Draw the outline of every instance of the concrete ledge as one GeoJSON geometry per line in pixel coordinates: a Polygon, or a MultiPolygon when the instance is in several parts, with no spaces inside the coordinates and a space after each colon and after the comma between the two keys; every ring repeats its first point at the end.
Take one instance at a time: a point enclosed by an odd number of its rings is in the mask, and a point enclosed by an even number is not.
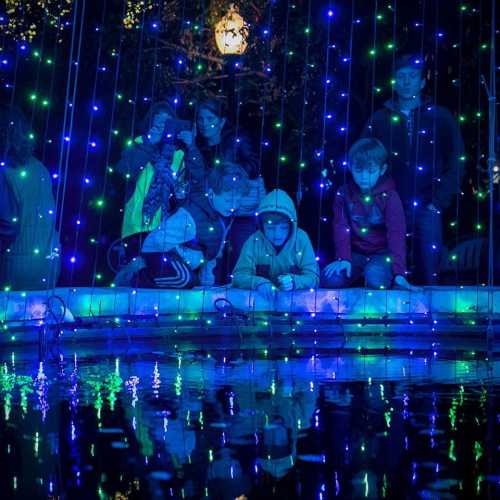
{"type": "Polygon", "coordinates": [[[215,302],[219,299],[229,300],[234,308],[248,312],[261,312],[299,314],[314,317],[337,315],[346,319],[394,317],[424,317],[429,315],[484,316],[491,310],[495,318],[500,319],[500,288],[488,289],[484,287],[429,287],[419,294],[394,290],[372,290],[357,288],[336,290],[322,289],[309,291],[281,292],[277,293],[273,304],[252,291],[225,287],[215,287],[186,290],[171,290],[116,288],[59,288],[47,291],[13,292],[0,292],[0,321],[11,322],[35,322],[47,319],[47,303],[51,303],[51,310],[57,317],[61,316],[65,305],[67,311],[66,322],[73,316],[82,318],[103,317],[173,315],[199,315],[216,312],[215,302]]]}

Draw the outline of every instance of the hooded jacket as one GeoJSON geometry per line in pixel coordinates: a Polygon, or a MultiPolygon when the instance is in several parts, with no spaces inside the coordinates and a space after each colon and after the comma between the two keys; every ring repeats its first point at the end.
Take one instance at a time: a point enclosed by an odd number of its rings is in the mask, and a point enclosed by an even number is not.
{"type": "Polygon", "coordinates": [[[386,102],[383,108],[375,112],[366,125],[361,137],[374,137],[380,140],[389,152],[390,156],[391,173],[404,206],[408,209],[412,208],[415,200],[420,207],[432,203],[442,211],[450,206],[455,195],[459,192],[464,172],[464,147],[459,128],[453,116],[446,108],[431,104],[428,98],[422,97],[422,104],[407,115],[400,110],[397,99],[391,99],[386,102]]]}
{"type": "Polygon", "coordinates": [[[0,259],[0,283],[10,285],[17,290],[43,289],[54,286],[58,280],[60,269],[59,251],[60,247],[59,237],[55,227],[56,209],[52,189],[51,177],[45,166],[32,156],[24,165],[16,167],[7,167],[3,172],[17,209],[17,219],[18,233],[0,259]]]}
{"type": "Polygon", "coordinates": [[[297,227],[297,216],[296,209],[292,200],[284,191],[277,189],[266,195],[259,205],[259,215],[269,212],[277,212],[283,214],[291,220],[291,229],[288,239],[278,251],[274,246],[265,236],[261,230],[254,233],[245,243],[233,273],[233,286],[246,289],[254,289],[262,283],[270,283],[277,284],[278,276],[288,274],[292,275],[296,289],[315,288],[319,283],[319,269],[309,237],[306,232],[297,227]]]}
{"type": "Polygon", "coordinates": [[[369,196],[362,193],[352,179],[339,189],[335,198],[333,209],[334,214],[333,223],[333,229],[336,257],[341,260],[352,261],[352,251],[369,256],[375,254],[388,253],[392,261],[392,268],[394,275],[404,275],[406,268],[406,245],[405,240],[406,228],[404,210],[393,180],[386,175],[381,177],[369,196]]]}

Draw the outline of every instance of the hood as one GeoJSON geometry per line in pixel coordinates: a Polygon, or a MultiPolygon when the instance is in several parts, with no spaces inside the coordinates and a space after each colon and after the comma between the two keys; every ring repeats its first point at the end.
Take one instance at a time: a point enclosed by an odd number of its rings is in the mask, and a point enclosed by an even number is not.
{"type": "MultiPolygon", "coordinates": [[[[385,101],[384,106],[385,107],[392,111],[396,111],[398,112],[400,111],[398,98],[396,96],[385,101]]],[[[431,100],[429,96],[425,95],[421,95],[421,103],[419,107],[426,106],[428,106],[431,102],[431,100]]]]}
{"type": "Polygon", "coordinates": [[[297,212],[293,201],[285,191],[279,189],[275,189],[266,195],[260,202],[258,210],[259,214],[267,212],[277,212],[283,214],[289,218],[290,218],[295,227],[297,224],[297,212]]]}
{"type": "MultiPolygon", "coordinates": [[[[386,173],[381,177],[380,177],[377,183],[373,189],[370,195],[377,195],[385,192],[392,191],[396,190],[396,186],[394,181],[390,175],[386,173]]],[[[360,194],[360,190],[359,188],[350,175],[349,186],[351,192],[360,194]]]]}
{"type": "MultiPolygon", "coordinates": [[[[293,201],[285,191],[279,189],[275,189],[266,195],[260,202],[258,210],[259,215],[269,212],[275,212],[280,213],[288,217],[291,221],[291,225],[292,229],[289,237],[287,241],[283,246],[284,248],[293,243],[297,232],[297,212],[293,201]]],[[[262,234],[265,240],[272,246],[265,236],[262,234]]]]}

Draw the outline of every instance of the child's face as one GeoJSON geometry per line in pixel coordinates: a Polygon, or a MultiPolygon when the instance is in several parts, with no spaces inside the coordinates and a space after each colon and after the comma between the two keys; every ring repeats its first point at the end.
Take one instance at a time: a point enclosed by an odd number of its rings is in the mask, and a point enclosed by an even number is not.
{"type": "Polygon", "coordinates": [[[242,200],[242,196],[241,192],[234,190],[227,191],[223,191],[218,194],[210,189],[209,192],[209,197],[211,200],[213,207],[218,213],[224,217],[228,217],[232,215],[240,206],[242,200]]]}
{"type": "Polygon", "coordinates": [[[290,226],[289,222],[271,222],[266,220],[265,214],[262,215],[264,220],[262,225],[264,234],[266,237],[274,246],[278,247],[284,244],[289,236],[290,226]]]}
{"type": "Polygon", "coordinates": [[[380,178],[385,172],[387,168],[386,164],[381,166],[378,164],[373,162],[368,164],[362,164],[356,163],[352,166],[351,171],[354,181],[362,192],[369,192],[374,188],[380,178]]]}

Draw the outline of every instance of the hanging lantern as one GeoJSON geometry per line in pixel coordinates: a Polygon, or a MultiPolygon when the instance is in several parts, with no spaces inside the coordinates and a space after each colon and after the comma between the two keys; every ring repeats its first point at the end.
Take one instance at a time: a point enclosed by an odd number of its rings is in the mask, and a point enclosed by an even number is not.
{"type": "Polygon", "coordinates": [[[217,48],[222,55],[240,55],[244,53],[247,47],[248,34],[249,32],[248,26],[243,18],[238,12],[238,8],[231,4],[228,11],[215,26],[215,37],[217,48]]]}

